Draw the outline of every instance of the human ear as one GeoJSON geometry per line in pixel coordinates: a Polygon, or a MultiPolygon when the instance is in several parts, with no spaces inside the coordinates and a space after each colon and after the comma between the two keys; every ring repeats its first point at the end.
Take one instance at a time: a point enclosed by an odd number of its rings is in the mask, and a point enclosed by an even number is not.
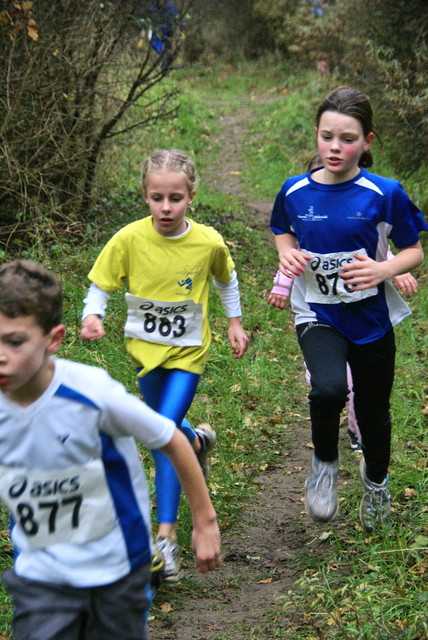
{"type": "Polygon", "coordinates": [[[374,140],[375,136],[373,132],[371,132],[366,136],[365,140],[364,151],[368,151],[370,148],[374,140]]]}
{"type": "Polygon", "coordinates": [[[65,325],[61,324],[56,326],[51,330],[49,334],[49,338],[47,347],[49,354],[53,354],[53,353],[57,352],[61,345],[66,333],[66,329],[65,325]]]}
{"type": "Polygon", "coordinates": [[[193,201],[196,194],[196,190],[194,188],[189,194],[189,203],[190,205],[193,201]]]}

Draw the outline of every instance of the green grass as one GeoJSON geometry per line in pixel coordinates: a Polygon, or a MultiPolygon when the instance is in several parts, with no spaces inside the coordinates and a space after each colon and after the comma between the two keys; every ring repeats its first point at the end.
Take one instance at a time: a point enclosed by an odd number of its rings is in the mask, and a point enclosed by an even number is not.
{"type": "MultiPolygon", "coordinates": [[[[426,614],[428,598],[427,581],[428,520],[426,459],[428,450],[426,376],[428,297],[428,272],[426,264],[416,271],[421,288],[409,302],[415,313],[397,328],[397,375],[392,401],[394,427],[391,472],[394,514],[390,523],[380,532],[366,535],[355,521],[355,505],[359,500],[359,481],[349,481],[342,511],[346,523],[329,531],[320,555],[315,545],[309,545],[299,564],[299,577],[292,590],[266,613],[266,628],[254,629],[253,638],[272,637],[294,640],[336,639],[381,640],[421,640],[428,637],[426,614]]],[[[90,224],[87,241],[26,250],[25,257],[34,257],[60,274],[65,288],[65,319],[69,332],[59,355],[105,367],[132,392],[138,392],[135,377],[125,353],[122,332],[125,311],[122,295],[112,296],[106,327],[108,337],[95,344],[82,343],[78,336],[82,303],[87,285],[86,276],[100,248],[116,229],[148,212],[139,192],[139,168],[146,154],[160,147],[178,147],[194,153],[201,175],[222,152],[217,140],[220,116],[235,111],[237,103],[251,106],[254,117],[247,131],[243,132],[242,158],[246,191],[255,198],[273,199],[287,175],[303,171],[314,145],[313,124],[314,106],[337,80],[321,81],[311,72],[265,64],[263,75],[246,63],[236,68],[224,65],[209,70],[181,71],[167,80],[179,86],[181,107],[178,119],[150,132],[135,132],[104,156],[97,209],[100,225],[90,224]]],[[[222,530],[239,523],[240,513],[259,486],[252,480],[279,460],[284,434],[292,432],[292,413],[301,413],[306,391],[302,383],[302,361],[294,333],[292,315],[288,308],[280,314],[265,303],[278,262],[267,231],[252,226],[243,201],[214,191],[208,184],[200,184],[192,216],[216,227],[230,244],[239,275],[246,328],[253,338],[247,355],[240,361],[232,360],[226,336],[226,323],[217,295],[211,296],[210,309],[213,338],[209,361],[188,416],[193,423],[210,421],[221,435],[221,444],[215,453],[210,488],[222,530]]],[[[422,206],[427,194],[426,170],[403,182],[413,199],[422,206]]],[[[190,563],[189,539],[191,520],[185,500],[180,511],[179,539],[190,563]]],[[[10,603],[3,590],[0,594],[0,633],[10,636],[10,603]]],[[[376,149],[376,170],[397,178],[390,166],[386,146],[376,149]]],[[[10,565],[9,542],[5,533],[0,538],[2,570],[10,565]]],[[[177,605],[192,586],[187,585],[171,596],[177,605]]],[[[144,462],[151,478],[152,456],[143,451],[144,462]]],[[[1,529],[7,530],[7,516],[3,510],[1,529]]]]}

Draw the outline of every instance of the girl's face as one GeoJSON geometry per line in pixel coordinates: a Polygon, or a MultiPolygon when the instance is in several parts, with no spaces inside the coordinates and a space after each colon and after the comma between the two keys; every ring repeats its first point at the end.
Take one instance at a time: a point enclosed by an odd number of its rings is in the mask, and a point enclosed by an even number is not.
{"type": "Polygon", "coordinates": [[[343,182],[351,179],[357,175],[359,171],[358,163],[363,152],[370,149],[375,135],[371,132],[365,137],[360,122],[354,117],[334,111],[326,111],[321,116],[318,127],[316,128],[317,144],[324,170],[319,171],[316,175],[324,182],[329,183],[343,182]]]}
{"type": "Polygon", "coordinates": [[[147,177],[145,192],[144,191],[146,202],[148,203],[153,220],[154,228],[161,236],[175,236],[181,234],[186,230],[187,226],[184,220],[187,208],[193,201],[195,194],[195,190],[189,191],[188,185],[185,174],[181,172],[165,170],[151,172],[147,177]]]}

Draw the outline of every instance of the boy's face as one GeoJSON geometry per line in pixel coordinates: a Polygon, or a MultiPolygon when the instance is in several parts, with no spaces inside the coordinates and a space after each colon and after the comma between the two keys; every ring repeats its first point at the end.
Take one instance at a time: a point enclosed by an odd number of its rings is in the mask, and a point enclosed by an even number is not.
{"type": "Polygon", "coordinates": [[[11,318],[0,312],[0,390],[11,399],[23,404],[30,403],[43,393],[52,379],[53,369],[49,356],[58,350],[65,333],[64,325],[57,325],[46,335],[33,316],[20,316],[11,318]]]}

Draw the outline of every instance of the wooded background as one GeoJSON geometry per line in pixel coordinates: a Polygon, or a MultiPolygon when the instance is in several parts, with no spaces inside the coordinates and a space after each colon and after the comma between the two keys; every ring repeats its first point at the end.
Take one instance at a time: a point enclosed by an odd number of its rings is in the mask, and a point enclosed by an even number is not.
{"type": "Polygon", "coordinates": [[[97,197],[97,169],[103,151],[112,139],[133,128],[153,127],[175,115],[180,103],[179,89],[166,80],[176,66],[209,68],[221,62],[233,65],[248,58],[260,60],[260,68],[274,58],[298,65],[319,65],[320,73],[336,73],[342,84],[352,84],[367,92],[377,103],[376,110],[394,167],[401,176],[409,175],[425,164],[428,139],[428,53],[427,49],[428,15],[426,0],[341,0],[326,2],[319,0],[176,0],[183,28],[177,30],[171,41],[171,58],[163,61],[140,36],[140,23],[151,3],[128,0],[102,2],[91,0],[3,0],[0,5],[0,208],[0,246],[11,248],[30,233],[79,234],[91,216],[92,206],[97,197]]]}

